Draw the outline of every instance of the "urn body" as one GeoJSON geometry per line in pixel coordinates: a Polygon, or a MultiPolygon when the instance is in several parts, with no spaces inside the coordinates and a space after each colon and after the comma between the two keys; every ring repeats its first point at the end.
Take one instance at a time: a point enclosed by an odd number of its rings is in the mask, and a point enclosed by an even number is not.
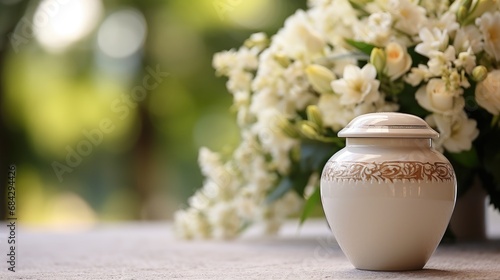
{"type": "Polygon", "coordinates": [[[452,214],[456,198],[456,178],[452,166],[444,156],[433,148],[431,138],[436,137],[437,133],[427,126],[422,119],[409,115],[396,113],[377,113],[360,116],[338,134],[347,137],[345,148],[333,155],[324,167],[321,178],[321,198],[326,217],[333,233],[342,250],[353,265],[358,269],[396,271],[421,269],[427,262],[442,238],[452,214]],[[371,120],[355,124],[358,118],[371,120]]]}

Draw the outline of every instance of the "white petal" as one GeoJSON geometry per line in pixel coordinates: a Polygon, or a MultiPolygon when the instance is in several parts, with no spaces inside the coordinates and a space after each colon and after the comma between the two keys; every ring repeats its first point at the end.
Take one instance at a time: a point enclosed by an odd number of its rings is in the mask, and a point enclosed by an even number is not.
{"type": "Polygon", "coordinates": [[[364,79],[368,80],[373,79],[375,78],[377,73],[375,67],[371,64],[367,64],[362,68],[361,72],[363,76],[364,79]]]}

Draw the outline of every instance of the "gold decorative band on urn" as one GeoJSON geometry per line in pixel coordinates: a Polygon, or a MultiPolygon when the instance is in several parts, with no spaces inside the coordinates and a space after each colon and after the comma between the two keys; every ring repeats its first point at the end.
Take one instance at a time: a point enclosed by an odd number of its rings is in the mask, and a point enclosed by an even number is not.
{"type": "Polygon", "coordinates": [[[322,175],[322,179],[328,181],[376,181],[380,182],[409,181],[438,181],[440,182],[451,181],[455,179],[453,169],[451,164],[443,162],[436,162],[432,163],[428,162],[410,161],[395,161],[373,162],[362,162],[346,161],[340,162],[330,161],[326,164],[322,175]]]}

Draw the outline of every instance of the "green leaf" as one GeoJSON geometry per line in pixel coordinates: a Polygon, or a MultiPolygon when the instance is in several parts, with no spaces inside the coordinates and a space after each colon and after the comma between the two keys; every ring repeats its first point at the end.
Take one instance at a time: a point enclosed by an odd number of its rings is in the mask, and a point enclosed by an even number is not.
{"type": "Polygon", "coordinates": [[[500,118],[500,115],[495,115],[492,119],[491,123],[491,127],[493,128],[497,125],[500,118]]]}
{"type": "Polygon", "coordinates": [[[280,198],[289,191],[292,190],[296,191],[300,196],[303,196],[303,192],[312,173],[311,171],[301,172],[297,166],[291,169],[290,175],[283,177],[277,187],[268,195],[266,199],[266,203],[271,203],[275,201],[280,198]]]}
{"type": "Polygon", "coordinates": [[[350,45],[365,54],[369,56],[370,56],[372,49],[376,47],[374,45],[359,41],[357,41],[350,39],[346,39],[345,41],[350,45]]]}
{"type": "Polygon", "coordinates": [[[304,172],[297,173],[292,175],[291,177],[294,181],[295,183],[293,187],[293,188],[297,193],[299,196],[303,197],[305,188],[306,187],[310,177],[313,173],[313,171],[302,171],[304,172]]]}
{"type": "Polygon", "coordinates": [[[314,209],[319,203],[320,199],[320,188],[318,185],[315,190],[311,195],[306,201],[303,208],[300,218],[299,227],[304,223],[304,222],[310,215],[314,209]]]}
{"type": "Polygon", "coordinates": [[[315,60],[316,63],[324,65],[328,65],[328,64],[333,62],[334,63],[339,60],[350,59],[361,60],[368,61],[370,58],[370,56],[363,53],[355,52],[347,52],[349,53],[344,53],[325,57],[319,58],[315,60]]]}
{"type": "Polygon", "coordinates": [[[469,151],[465,151],[458,153],[448,153],[448,156],[458,163],[467,168],[475,168],[479,166],[479,161],[477,153],[475,147],[472,147],[469,151]]]}
{"type": "Polygon", "coordinates": [[[284,176],[275,188],[269,194],[266,199],[266,203],[271,203],[280,198],[286,193],[292,189],[297,192],[301,196],[303,196],[304,190],[312,173],[320,173],[328,160],[332,155],[340,149],[340,147],[331,143],[326,143],[318,141],[305,140],[301,143],[300,150],[300,157],[299,162],[294,164],[288,176],[284,176]]]}
{"type": "Polygon", "coordinates": [[[338,151],[341,147],[332,143],[326,143],[318,141],[303,141],[301,144],[300,169],[307,172],[321,172],[323,167],[331,156],[338,151]]]}
{"type": "Polygon", "coordinates": [[[349,2],[353,8],[359,11],[361,17],[365,17],[370,15],[370,13],[365,10],[363,6],[363,3],[357,3],[356,1],[350,0],[349,1],[349,2]]]}
{"type": "Polygon", "coordinates": [[[290,177],[286,176],[287,177],[283,177],[277,187],[268,195],[266,199],[266,203],[269,204],[275,201],[280,198],[286,193],[294,187],[294,182],[290,177]]]}

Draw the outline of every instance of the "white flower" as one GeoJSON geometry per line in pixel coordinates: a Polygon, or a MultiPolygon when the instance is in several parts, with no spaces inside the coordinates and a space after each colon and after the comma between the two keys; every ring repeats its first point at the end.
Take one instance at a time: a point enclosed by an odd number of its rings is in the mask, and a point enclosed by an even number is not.
{"type": "Polygon", "coordinates": [[[411,72],[405,77],[405,81],[410,84],[410,85],[415,86],[419,85],[422,81],[426,81],[433,76],[432,75],[432,74],[427,66],[419,63],[418,67],[415,67],[411,68],[411,72]]]}
{"type": "Polygon", "coordinates": [[[294,61],[283,73],[283,78],[286,83],[287,88],[283,90],[283,102],[288,102],[294,105],[294,113],[297,110],[303,110],[309,104],[317,102],[317,97],[315,93],[310,90],[310,85],[307,78],[306,69],[306,65],[301,61],[294,61]]]}
{"type": "Polygon", "coordinates": [[[212,198],[207,197],[204,193],[203,189],[199,190],[192,196],[188,199],[189,206],[200,211],[204,211],[205,210],[210,206],[212,198]]]}
{"type": "Polygon", "coordinates": [[[241,175],[243,182],[236,182],[238,186],[244,185],[245,184],[251,188],[253,193],[265,194],[274,184],[277,178],[275,170],[267,160],[264,155],[265,151],[258,139],[258,135],[256,135],[252,132],[247,130],[242,133],[242,141],[236,150],[235,150],[233,155],[235,164],[239,174],[241,175]]]}
{"type": "Polygon", "coordinates": [[[455,50],[453,46],[448,46],[448,48],[443,52],[438,51],[434,51],[431,56],[431,59],[427,62],[429,69],[430,73],[431,73],[436,76],[440,76],[447,72],[452,65],[452,63],[456,58],[456,54],[455,50]]]}
{"type": "Polygon", "coordinates": [[[242,140],[240,144],[233,153],[233,157],[235,161],[239,164],[238,167],[240,169],[247,169],[249,165],[251,165],[255,158],[261,156],[261,151],[262,149],[260,144],[257,139],[257,135],[255,135],[246,130],[242,132],[242,140]]]}
{"type": "Polygon", "coordinates": [[[448,45],[449,38],[447,30],[441,30],[437,28],[430,29],[426,28],[422,28],[419,33],[419,38],[423,41],[414,48],[416,52],[428,57],[432,56],[434,52],[439,51],[444,51],[448,45]]]}
{"type": "Polygon", "coordinates": [[[407,0],[389,0],[389,11],[396,19],[395,28],[410,35],[416,35],[420,29],[426,21],[426,10],[415,3],[411,1],[407,0]]]}
{"type": "Polygon", "coordinates": [[[336,94],[324,94],[320,96],[318,103],[318,107],[323,117],[323,120],[325,127],[331,127],[334,131],[338,131],[347,125],[355,116],[355,114],[353,110],[344,106],[340,105],[340,96],[336,94]]]}
{"type": "Polygon", "coordinates": [[[303,110],[308,105],[317,101],[317,97],[310,87],[305,70],[307,64],[300,60],[296,60],[285,67],[282,66],[273,59],[273,54],[272,50],[268,49],[260,55],[260,66],[252,85],[252,89],[254,93],[251,98],[250,112],[256,116],[268,109],[278,109],[278,111],[287,116],[291,116],[295,115],[297,110],[303,110]]]}
{"type": "Polygon", "coordinates": [[[205,239],[211,237],[211,228],[209,223],[204,215],[199,211],[193,208],[190,208],[186,210],[181,210],[177,211],[174,215],[174,228],[177,235],[182,238],[189,239],[205,239]]]}
{"type": "Polygon", "coordinates": [[[252,130],[253,133],[258,136],[264,150],[272,155],[273,161],[272,161],[278,171],[282,174],[287,174],[291,164],[291,160],[289,156],[290,150],[297,144],[297,140],[287,137],[279,127],[279,120],[284,117],[278,110],[271,108],[258,113],[258,122],[253,125],[252,130]]]}
{"type": "Polygon", "coordinates": [[[433,79],[429,80],[428,84],[419,88],[419,89],[416,93],[416,98],[418,103],[424,108],[429,111],[446,115],[452,115],[456,114],[462,110],[465,104],[463,97],[458,95],[462,92],[456,92],[450,91],[447,87],[446,82],[441,79],[433,79]]]}
{"type": "MultiPolygon", "coordinates": [[[[199,163],[203,175],[207,178],[201,191],[202,193],[199,194],[200,198],[204,197],[210,200],[216,199],[226,199],[234,195],[235,190],[237,183],[234,178],[233,171],[222,161],[221,156],[217,153],[215,153],[204,147],[202,147],[199,152],[199,163]]],[[[197,197],[194,201],[199,202],[197,197]]]]}
{"type": "Polygon", "coordinates": [[[338,131],[343,128],[353,119],[357,116],[368,113],[379,112],[397,111],[398,107],[396,104],[385,102],[383,96],[373,103],[364,103],[357,105],[344,106],[340,102],[341,97],[336,94],[325,94],[321,95],[317,105],[323,117],[324,126],[332,128],[334,131],[338,131]]]}
{"type": "Polygon", "coordinates": [[[251,87],[251,83],[253,76],[251,73],[245,71],[237,70],[233,70],[228,73],[228,77],[229,77],[228,81],[226,84],[227,89],[232,93],[234,93],[238,91],[249,91],[251,87]]]}
{"type": "Polygon", "coordinates": [[[270,86],[268,88],[255,92],[251,97],[250,111],[253,115],[258,116],[260,112],[261,112],[270,108],[278,108],[281,112],[292,114],[294,110],[292,106],[282,107],[289,104],[284,104],[280,102],[280,98],[277,94],[276,90],[270,86]]]}
{"type": "Polygon", "coordinates": [[[253,115],[252,115],[249,110],[250,100],[250,91],[244,90],[238,90],[240,91],[235,91],[233,94],[233,105],[234,107],[237,111],[237,124],[241,127],[243,127],[247,125],[252,122],[253,118],[252,119],[253,115]]]}
{"type": "Polygon", "coordinates": [[[451,91],[458,92],[456,91],[461,92],[461,87],[465,88],[469,88],[470,84],[467,78],[464,71],[458,72],[455,68],[447,73],[447,75],[443,75],[442,78],[447,84],[449,89],[451,89],[451,91]]]}
{"type": "Polygon", "coordinates": [[[345,47],[346,45],[344,38],[354,38],[354,34],[352,26],[358,22],[357,11],[353,8],[348,0],[335,0],[334,4],[329,0],[324,0],[329,2],[328,4],[322,5],[309,10],[308,12],[313,22],[315,27],[327,42],[336,47],[345,47]]]}
{"type": "Polygon", "coordinates": [[[371,43],[379,46],[386,45],[391,37],[392,33],[392,17],[390,13],[384,12],[372,13],[366,20],[358,22],[354,27],[355,33],[355,39],[365,42],[371,43]]]}
{"type": "Polygon", "coordinates": [[[476,24],[478,25],[480,30],[483,35],[484,45],[484,50],[492,57],[497,61],[500,61],[500,13],[496,12],[493,14],[489,12],[484,14],[480,18],[476,20],[476,24]]]}
{"type": "Polygon", "coordinates": [[[457,31],[453,41],[453,45],[458,52],[463,52],[471,50],[474,55],[482,51],[483,47],[483,43],[480,36],[478,36],[479,32],[480,32],[478,28],[474,25],[468,25],[461,28],[457,31]]]}
{"type": "Polygon", "coordinates": [[[237,207],[233,203],[229,202],[219,203],[214,206],[207,211],[207,217],[210,224],[212,228],[212,234],[214,238],[219,239],[228,239],[236,237],[238,233],[242,226],[242,222],[238,215],[237,207]]]}
{"type": "Polygon", "coordinates": [[[300,59],[307,58],[321,52],[325,48],[326,44],[319,33],[312,25],[311,19],[307,13],[301,10],[299,10],[293,15],[286,19],[284,27],[277,33],[273,39],[273,42],[277,48],[281,49],[285,54],[293,58],[300,59]]]}
{"type": "Polygon", "coordinates": [[[460,111],[457,115],[446,116],[439,114],[433,114],[426,117],[426,120],[430,126],[436,127],[440,134],[439,138],[435,140],[436,149],[440,150],[443,146],[448,152],[456,153],[470,150],[472,146],[472,142],[476,139],[479,134],[479,131],[476,126],[476,121],[472,119],[468,119],[466,114],[464,111],[460,111]]]}
{"type": "Polygon", "coordinates": [[[500,112],[500,70],[494,70],[487,74],[487,78],[478,83],[476,87],[475,94],[476,100],[479,105],[485,109],[490,113],[497,116],[500,112]]]}
{"type": "Polygon", "coordinates": [[[411,68],[412,60],[405,47],[400,45],[400,44],[395,42],[391,42],[385,47],[386,59],[385,71],[388,76],[393,80],[397,79],[407,72],[411,68]]]}
{"type": "Polygon", "coordinates": [[[459,53],[458,57],[454,62],[455,66],[458,68],[463,68],[469,74],[471,74],[473,69],[476,65],[476,57],[472,52],[470,48],[468,51],[462,52],[459,53]]]}
{"type": "Polygon", "coordinates": [[[259,33],[254,33],[245,41],[244,45],[248,47],[249,48],[255,48],[259,51],[261,51],[266,47],[268,46],[269,40],[269,39],[266,34],[262,32],[257,32],[259,33]]]}
{"type": "Polygon", "coordinates": [[[382,12],[378,13],[371,14],[368,18],[368,25],[372,32],[370,35],[372,43],[385,43],[390,36],[392,32],[392,23],[393,23],[391,14],[386,12],[382,12]]]}
{"type": "Polygon", "coordinates": [[[247,221],[253,221],[256,214],[257,209],[261,206],[262,199],[253,195],[247,188],[243,187],[241,191],[240,195],[234,198],[234,203],[237,207],[236,211],[240,217],[247,221]]]}
{"type": "Polygon", "coordinates": [[[224,75],[228,76],[232,71],[240,70],[240,71],[245,69],[250,70],[254,70],[259,66],[257,57],[258,51],[257,49],[249,49],[245,47],[241,47],[238,51],[233,50],[219,52],[214,55],[212,63],[213,67],[216,69],[218,74],[224,75]]]}
{"type": "Polygon", "coordinates": [[[349,105],[358,104],[364,102],[374,102],[379,99],[380,95],[378,88],[380,83],[376,78],[377,73],[375,67],[370,64],[366,64],[361,70],[358,66],[351,65],[347,66],[344,70],[343,78],[332,82],[332,88],[334,92],[341,95],[340,100],[340,104],[345,105],[349,105]]]}
{"type": "Polygon", "coordinates": [[[202,174],[206,176],[211,176],[218,173],[220,168],[222,168],[223,164],[221,158],[221,157],[218,153],[214,152],[209,149],[205,147],[201,147],[199,151],[198,161],[200,166],[202,167],[202,174]]]}
{"type": "MultiPolygon", "coordinates": [[[[460,27],[459,23],[457,23],[456,18],[456,13],[451,11],[448,11],[437,18],[435,19],[430,19],[427,28],[437,28],[441,30],[446,30],[450,35],[455,34],[455,30],[456,32],[460,27]]],[[[438,2],[445,2],[443,1],[435,1],[438,2]]],[[[428,12],[430,12],[429,9],[428,12]]],[[[431,0],[434,1],[436,0],[431,0]]]]}
{"type": "MultiPolygon", "coordinates": [[[[230,49],[232,50],[224,51],[215,54],[212,61],[212,66],[216,69],[218,74],[224,75],[228,75],[229,71],[237,66],[239,62],[238,60],[236,50],[230,49]]],[[[242,67],[237,67],[240,68],[242,67]]]]}
{"type": "Polygon", "coordinates": [[[229,78],[226,84],[227,89],[234,94],[238,92],[248,92],[251,90],[251,86],[253,75],[249,72],[257,68],[259,64],[257,56],[259,51],[256,47],[251,49],[243,47],[237,51],[233,50],[216,53],[213,59],[213,64],[218,74],[227,76],[229,78]]]}

